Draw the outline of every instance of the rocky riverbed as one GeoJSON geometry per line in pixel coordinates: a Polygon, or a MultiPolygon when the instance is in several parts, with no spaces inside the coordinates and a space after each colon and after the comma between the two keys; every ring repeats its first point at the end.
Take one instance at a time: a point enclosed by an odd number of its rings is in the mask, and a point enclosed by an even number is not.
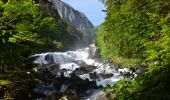
{"type": "Polygon", "coordinates": [[[123,78],[121,75],[122,73],[127,72],[131,73],[129,69],[125,68],[124,69],[120,69],[115,65],[107,63],[104,63],[97,59],[95,59],[94,54],[92,57],[91,54],[95,52],[93,52],[88,48],[82,48],[84,49],[79,49],[75,51],[59,52],[49,52],[40,54],[36,54],[31,57],[36,57],[35,63],[40,65],[41,66],[33,69],[38,72],[41,71],[42,75],[42,77],[41,75],[43,81],[41,85],[40,85],[35,88],[35,92],[42,94],[37,98],[40,100],[48,99],[53,100],[59,99],[64,100],[96,100],[101,94],[105,94],[102,88],[107,86],[108,85],[113,84],[123,78]]]}

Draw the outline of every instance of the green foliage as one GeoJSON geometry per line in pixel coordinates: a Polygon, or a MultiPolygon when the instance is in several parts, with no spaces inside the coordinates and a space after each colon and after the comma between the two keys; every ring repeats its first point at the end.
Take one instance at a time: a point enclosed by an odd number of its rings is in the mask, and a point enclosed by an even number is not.
{"type": "Polygon", "coordinates": [[[40,73],[35,73],[32,69],[38,65],[36,65],[32,64],[32,61],[27,61],[29,56],[36,53],[40,52],[53,49],[55,50],[59,50],[63,49],[65,45],[63,41],[63,35],[64,37],[67,33],[68,34],[66,25],[61,20],[53,18],[48,10],[47,5],[49,4],[37,4],[35,3],[31,0],[0,0],[0,89],[0,99],[4,99],[8,97],[3,97],[6,95],[10,95],[9,97],[14,98],[15,98],[16,95],[22,95],[23,91],[28,84],[32,84],[32,87],[28,89],[28,92],[32,91],[34,85],[35,86],[39,83],[39,79],[38,74],[40,73]],[[18,86],[21,85],[21,87],[18,86]],[[12,94],[15,93],[15,95],[12,94]],[[31,73],[29,74],[26,73],[31,73]]]}
{"type": "Polygon", "coordinates": [[[67,49],[69,45],[74,47],[74,42],[78,40],[82,41],[76,33],[78,33],[74,28],[70,26],[65,23],[58,17],[57,12],[52,10],[51,4],[47,3],[43,3],[37,4],[32,0],[0,0],[0,99],[6,99],[11,100],[16,99],[17,96],[31,99],[29,96],[34,93],[33,90],[38,83],[42,82],[42,71],[36,72],[32,69],[36,67],[41,67],[32,63],[34,61],[27,58],[31,55],[37,53],[55,50],[55,51],[67,49]]]}
{"type": "MultiPolygon", "coordinates": [[[[0,18],[0,40],[1,50],[4,51],[4,50],[7,52],[3,52],[0,56],[1,59],[6,59],[14,57],[19,57],[19,58],[15,60],[20,61],[21,56],[23,56],[23,53],[26,54],[29,52],[29,54],[37,52],[44,44],[46,48],[47,46],[45,45],[54,45],[53,42],[54,40],[60,42],[60,38],[62,34],[60,34],[64,31],[60,29],[63,23],[61,23],[57,20],[51,17],[47,11],[42,11],[39,4],[34,3],[30,0],[21,1],[17,1],[13,0],[15,1],[9,1],[5,3],[1,1],[0,3],[2,12],[0,18]],[[8,56],[5,54],[9,54],[8,56]],[[14,48],[16,49],[11,49],[14,48]],[[10,56],[12,57],[7,57],[10,56]]],[[[54,46],[56,47],[50,46],[54,48],[59,47],[63,47],[61,46],[54,46]]],[[[1,63],[7,64],[9,63],[5,62],[1,61],[1,63]]],[[[25,55],[24,55],[25,57],[29,55],[25,55]]]]}
{"type": "Polygon", "coordinates": [[[62,43],[57,41],[53,41],[54,46],[57,48],[63,48],[63,44],[62,43]]]}
{"type": "Polygon", "coordinates": [[[3,86],[7,85],[11,83],[9,80],[0,80],[0,90],[2,87],[3,86]]]}
{"type": "Polygon", "coordinates": [[[110,0],[104,0],[107,7],[107,15],[106,20],[101,26],[97,35],[97,43],[101,50],[102,56],[105,58],[109,58],[116,62],[121,62],[114,59],[120,59],[122,64],[126,63],[126,59],[136,59],[131,66],[137,63],[140,65],[144,64],[146,66],[144,75],[140,75],[133,80],[129,81],[121,81],[117,83],[114,87],[109,87],[115,89],[112,94],[116,95],[115,99],[122,100],[166,100],[170,99],[169,94],[170,84],[169,86],[170,81],[168,79],[170,71],[169,67],[170,63],[170,31],[170,1],[168,0],[110,0]]]}

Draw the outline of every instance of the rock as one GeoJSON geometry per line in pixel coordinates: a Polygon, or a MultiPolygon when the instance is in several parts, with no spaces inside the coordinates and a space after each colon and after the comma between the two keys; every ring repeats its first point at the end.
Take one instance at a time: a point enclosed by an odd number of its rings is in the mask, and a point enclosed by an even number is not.
{"type": "Polygon", "coordinates": [[[121,75],[125,78],[135,79],[134,78],[137,73],[138,75],[138,70],[137,70],[134,68],[131,67],[129,68],[118,69],[118,70],[120,74],[121,75]]]}
{"type": "Polygon", "coordinates": [[[80,66],[82,67],[86,68],[84,69],[87,70],[88,72],[92,72],[95,68],[96,70],[97,66],[90,65],[86,65],[84,66],[80,66]]]}
{"type": "Polygon", "coordinates": [[[58,75],[59,70],[60,72],[59,65],[59,64],[52,63],[50,64],[43,64],[42,67],[44,69],[48,69],[48,71],[49,71],[54,75],[58,75]]]}
{"type": "Polygon", "coordinates": [[[95,100],[108,100],[108,96],[107,98],[106,95],[102,94],[102,95],[97,96],[95,100]]]}
{"type": "Polygon", "coordinates": [[[52,9],[58,11],[58,13],[61,19],[69,25],[73,26],[80,34],[77,36],[81,36],[79,38],[83,40],[88,42],[89,44],[94,42],[94,38],[95,36],[94,31],[94,27],[93,25],[84,14],[76,10],[66,3],[60,0],[48,0],[48,2],[49,2],[53,5],[50,5],[52,9]]]}
{"type": "Polygon", "coordinates": [[[99,58],[100,53],[99,50],[94,43],[89,45],[89,50],[90,58],[99,58]]]}
{"type": "Polygon", "coordinates": [[[52,87],[48,86],[40,86],[36,88],[35,87],[35,92],[41,93],[47,96],[51,95],[56,92],[55,88],[51,86],[52,87]]]}
{"type": "Polygon", "coordinates": [[[119,71],[120,65],[119,64],[111,63],[112,68],[113,68],[115,73],[118,73],[119,71]]]}
{"type": "Polygon", "coordinates": [[[135,68],[131,67],[129,69],[131,74],[135,73],[135,68]]]}
{"type": "Polygon", "coordinates": [[[54,60],[53,56],[49,54],[48,53],[45,57],[45,60],[48,61],[49,64],[55,63],[54,60]]]}
{"type": "Polygon", "coordinates": [[[65,96],[64,96],[59,99],[60,100],[70,100],[65,96]]]}
{"type": "Polygon", "coordinates": [[[89,73],[91,79],[95,79],[96,81],[96,79],[100,80],[101,78],[104,79],[109,78],[113,76],[113,74],[104,74],[102,73],[98,74],[95,72],[93,73],[89,73]]]}
{"type": "Polygon", "coordinates": [[[74,74],[77,76],[91,72],[95,69],[96,69],[96,66],[90,65],[85,64],[81,62],[81,61],[80,59],[81,64],[80,62],[80,65],[84,65],[79,68],[77,68],[73,71],[73,75],[74,74]]]}
{"type": "Polygon", "coordinates": [[[82,60],[77,60],[73,62],[80,66],[85,66],[87,64],[82,60]]]}
{"type": "Polygon", "coordinates": [[[88,73],[88,69],[87,71],[84,67],[79,67],[81,68],[77,68],[73,71],[73,75],[74,74],[77,76],[88,73]]]}
{"type": "Polygon", "coordinates": [[[135,73],[138,74],[143,74],[144,72],[144,68],[140,66],[139,66],[135,68],[135,73]]]}
{"type": "Polygon", "coordinates": [[[98,75],[104,79],[109,78],[113,76],[113,74],[109,73],[111,74],[101,74],[103,73],[100,74],[98,75]]]}
{"type": "Polygon", "coordinates": [[[131,77],[131,73],[129,72],[120,72],[121,75],[125,78],[130,78],[131,77]]]}
{"type": "Polygon", "coordinates": [[[90,79],[99,79],[99,77],[96,72],[92,73],[89,73],[90,77],[90,79]]]}

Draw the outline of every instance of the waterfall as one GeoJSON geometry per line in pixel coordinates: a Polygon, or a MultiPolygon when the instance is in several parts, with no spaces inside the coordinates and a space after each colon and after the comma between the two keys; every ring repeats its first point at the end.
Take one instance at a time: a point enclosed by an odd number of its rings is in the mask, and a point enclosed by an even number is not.
{"type": "MultiPolygon", "coordinates": [[[[53,75],[57,77],[61,77],[61,75],[65,75],[63,76],[70,79],[73,74],[76,76],[77,76],[83,80],[85,80],[88,82],[94,81],[97,86],[101,86],[105,87],[108,85],[114,84],[115,83],[121,79],[123,77],[120,75],[120,71],[127,71],[124,69],[118,69],[116,72],[114,66],[111,66],[111,65],[107,63],[105,64],[94,59],[90,58],[89,48],[82,48],[84,49],[79,49],[74,51],[60,52],[50,52],[38,54],[36,54],[30,57],[37,57],[34,63],[42,65],[48,69],[53,75]]],[[[59,92],[64,93],[66,92],[69,87],[69,80],[68,83],[63,82],[60,87],[59,92]]],[[[88,98],[95,97],[93,96],[99,93],[103,93],[103,91],[101,90],[94,90],[91,96],[87,96],[88,98]]],[[[90,91],[86,91],[85,93],[88,92],[90,91]]],[[[85,98],[84,96],[83,98],[85,98]]],[[[92,100],[91,98],[90,100],[92,100]]]]}

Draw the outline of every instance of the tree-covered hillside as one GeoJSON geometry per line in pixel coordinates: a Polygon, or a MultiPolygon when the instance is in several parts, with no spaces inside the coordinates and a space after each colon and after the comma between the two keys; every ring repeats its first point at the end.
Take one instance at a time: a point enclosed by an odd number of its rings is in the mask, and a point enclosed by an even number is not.
{"type": "Polygon", "coordinates": [[[33,89],[36,85],[40,83],[41,81],[40,77],[41,73],[34,73],[33,68],[38,65],[32,64],[28,57],[36,53],[51,51],[59,51],[67,49],[72,46],[74,46],[75,41],[77,41],[78,37],[76,34],[77,31],[72,27],[63,22],[60,18],[56,10],[55,17],[53,12],[52,14],[48,3],[35,3],[34,0],[0,0],[0,99],[11,100],[15,99],[18,97],[31,98],[28,96],[33,95],[33,89]]]}
{"type": "Polygon", "coordinates": [[[109,87],[114,89],[112,96],[114,99],[123,100],[170,100],[170,82],[169,78],[170,74],[170,0],[103,0],[107,8],[106,12],[107,14],[106,21],[101,25],[97,34],[97,44],[101,50],[101,54],[103,58],[108,58],[112,61],[120,64],[126,67],[130,66],[131,67],[140,66],[145,69],[145,73],[139,75],[133,80],[128,81],[126,80],[118,82],[116,85],[109,87]]]}

